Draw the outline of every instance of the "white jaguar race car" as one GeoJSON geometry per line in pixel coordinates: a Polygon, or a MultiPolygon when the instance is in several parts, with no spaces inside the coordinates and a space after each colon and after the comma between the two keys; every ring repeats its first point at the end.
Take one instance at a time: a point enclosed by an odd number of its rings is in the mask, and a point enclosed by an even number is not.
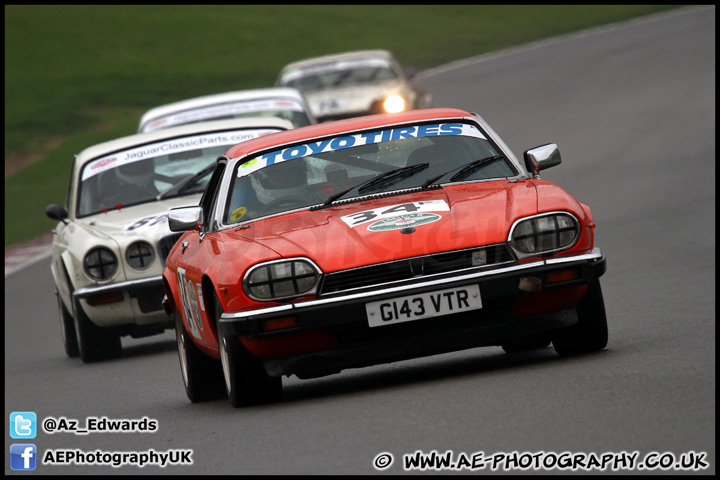
{"type": "Polygon", "coordinates": [[[390,52],[385,50],[366,50],[329,55],[302,60],[289,64],[282,69],[277,82],[278,86],[296,88],[303,93],[315,118],[320,122],[381,113],[394,113],[431,106],[431,95],[412,81],[412,72],[402,69],[390,52]]]}
{"type": "Polygon", "coordinates": [[[181,234],[169,231],[166,212],[173,207],[197,205],[219,157],[231,146],[252,139],[293,128],[293,124],[279,118],[265,117],[204,122],[129,136],[87,148],[76,156],[72,166],[68,195],[65,206],[53,204],[46,208],[46,216],[59,222],[54,230],[51,269],[57,295],[65,352],[70,357],[80,356],[84,363],[118,357],[121,353],[121,336],[141,337],[160,333],[173,326],[162,308],[163,290],[161,277],[167,255],[181,234]]]}

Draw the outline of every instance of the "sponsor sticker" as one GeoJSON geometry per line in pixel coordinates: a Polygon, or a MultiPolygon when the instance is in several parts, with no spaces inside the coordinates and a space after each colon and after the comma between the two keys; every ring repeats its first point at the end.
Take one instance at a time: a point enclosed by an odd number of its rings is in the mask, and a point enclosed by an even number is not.
{"type": "Polygon", "coordinates": [[[173,139],[155,143],[143,145],[120,152],[116,152],[111,155],[99,158],[87,164],[84,168],[82,174],[82,181],[107,170],[123,165],[146,159],[169,154],[225,145],[230,146],[271,133],[276,133],[279,129],[248,129],[244,130],[227,131],[191,136],[173,139]]]}
{"type": "MultiPolygon", "coordinates": [[[[292,100],[276,99],[262,99],[260,100],[231,102],[203,107],[170,115],[162,119],[162,122],[168,126],[179,125],[207,120],[246,114],[254,112],[275,111],[287,110],[300,112],[304,111],[302,105],[297,102],[292,100]]],[[[154,122],[149,125],[154,128],[157,123],[154,122]]]]}
{"type": "Polygon", "coordinates": [[[485,139],[487,138],[473,125],[462,123],[443,123],[439,124],[431,124],[415,125],[379,130],[357,134],[350,134],[292,146],[284,149],[272,151],[245,163],[238,169],[238,177],[242,177],[267,166],[293,159],[355,147],[403,139],[439,136],[448,136],[459,135],[485,139]]]}
{"type": "MultiPolygon", "coordinates": [[[[378,224],[380,220],[404,217],[410,214],[421,214],[429,212],[436,212],[449,211],[450,209],[447,203],[443,200],[426,200],[393,205],[357,212],[339,218],[350,227],[354,227],[373,221],[373,225],[378,224]]],[[[414,217],[413,224],[400,226],[399,228],[424,224],[439,220],[440,215],[437,215],[438,218],[430,219],[430,217],[414,217]]],[[[388,228],[382,227],[383,223],[376,229],[370,231],[381,231],[394,228],[388,228]]]]}
{"type": "Polygon", "coordinates": [[[283,74],[281,83],[286,83],[306,76],[346,70],[365,68],[391,68],[391,64],[387,59],[381,58],[358,58],[356,59],[345,59],[321,62],[306,66],[289,70],[283,74]]]}
{"type": "Polygon", "coordinates": [[[378,232],[395,230],[423,225],[437,221],[442,218],[440,215],[432,213],[417,213],[415,214],[407,214],[377,221],[371,224],[367,228],[368,231],[378,232]]]}

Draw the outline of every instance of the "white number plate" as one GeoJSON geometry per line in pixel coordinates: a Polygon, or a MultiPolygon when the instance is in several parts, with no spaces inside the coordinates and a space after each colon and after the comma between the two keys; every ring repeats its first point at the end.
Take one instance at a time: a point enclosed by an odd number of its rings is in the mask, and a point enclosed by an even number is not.
{"type": "Polygon", "coordinates": [[[369,326],[374,327],[416,320],[482,308],[482,304],[478,285],[470,285],[462,287],[453,288],[426,293],[367,303],[366,310],[369,326]]]}

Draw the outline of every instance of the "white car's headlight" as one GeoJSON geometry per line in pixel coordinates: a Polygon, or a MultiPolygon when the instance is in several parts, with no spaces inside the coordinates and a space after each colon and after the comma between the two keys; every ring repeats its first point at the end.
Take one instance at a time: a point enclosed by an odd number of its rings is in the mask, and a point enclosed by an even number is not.
{"type": "Polygon", "coordinates": [[[142,241],[138,241],[129,246],[126,252],[126,260],[129,266],[137,270],[144,270],[150,267],[154,260],[155,256],[153,248],[148,242],[142,241]]]}
{"type": "Polygon", "coordinates": [[[249,297],[261,301],[269,301],[300,296],[313,293],[317,286],[321,273],[318,267],[307,259],[292,259],[268,262],[256,265],[247,272],[243,281],[244,290],[249,297]]]}
{"type": "Polygon", "coordinates": [[[398,95],[390,95],[384,100],[383,107],[387,113],[396,113],[401,112],[405,110],[405,101],[402,96],[398,95]]]}
{"type": "Polygon", "coordinates": [[[542,254],[569,248],[577,241],[580,232],[579,221],[570,213],[554,212],[547,214],[543,214],[519,220],[512,227],[510,233],[510,241],[513,248],[522,254],[529,255],[542,254]]]}
{"type": "Polygon", "coordinates": [[[84,269],[87,275],[92,278],[98,280],[105,280],[111,278],[117,270],[118,264],[117,258],[111,250],[105,247],[96,247],[89,251],[84,258],[84,269]]]}

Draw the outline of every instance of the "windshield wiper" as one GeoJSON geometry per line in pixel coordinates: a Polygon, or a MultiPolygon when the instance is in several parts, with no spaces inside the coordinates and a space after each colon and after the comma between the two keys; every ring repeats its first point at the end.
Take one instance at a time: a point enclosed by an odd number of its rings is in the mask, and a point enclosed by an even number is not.
{"type": "Polygon", "coordinates": [[[200,171],[185,178],[176,184],[170,187],[157,195],[156,200],[161,200],[173,196],[181,196],[185,192],[186,188],[196,181],[214,170],[215,166],[215,163],[211,163],[200,171]]]}
{"type": "Polygon", "coordinates": [[[459,169],[457,173],[450,178],[451,182],[463,179],[471,174],[484,165],[503,158],[505,157],[495,155],[472,161],[469,163],[442,173],[427,180],[421,187],[423,190],[426,189],[445,176],[459,169]]]}
{"type": "Polygon", "coordinates": [[[381,183],[394,179],[411,175],[418,171],[429,167],[428,162],[414,165],[403,167],[378,174],[374,177],[359,184],[341,191],[330,196],[322,205],[326,206],[331,204],[332,202],[357,188],[358,193],[359,193],[381,183]]]}
{"type": "Polygon", "coordinates": [[[461,180],[472,174],[484,165],[504,158],[503,156],[494,155],[470,162],[470,163],[464,166],[454,175],[450,179],[451,182],[461,180]]]}
{"type": "Polygon", "coordinates": [[[429,167],[429,163],[422,163],[404,167],[403,167],[379,174],[372,179],[358,187],[358,193],[359,193],[379,184],[387,182],[394,179],[399,179],[413,174],[418,171],[422,170],[429,167]]]}

